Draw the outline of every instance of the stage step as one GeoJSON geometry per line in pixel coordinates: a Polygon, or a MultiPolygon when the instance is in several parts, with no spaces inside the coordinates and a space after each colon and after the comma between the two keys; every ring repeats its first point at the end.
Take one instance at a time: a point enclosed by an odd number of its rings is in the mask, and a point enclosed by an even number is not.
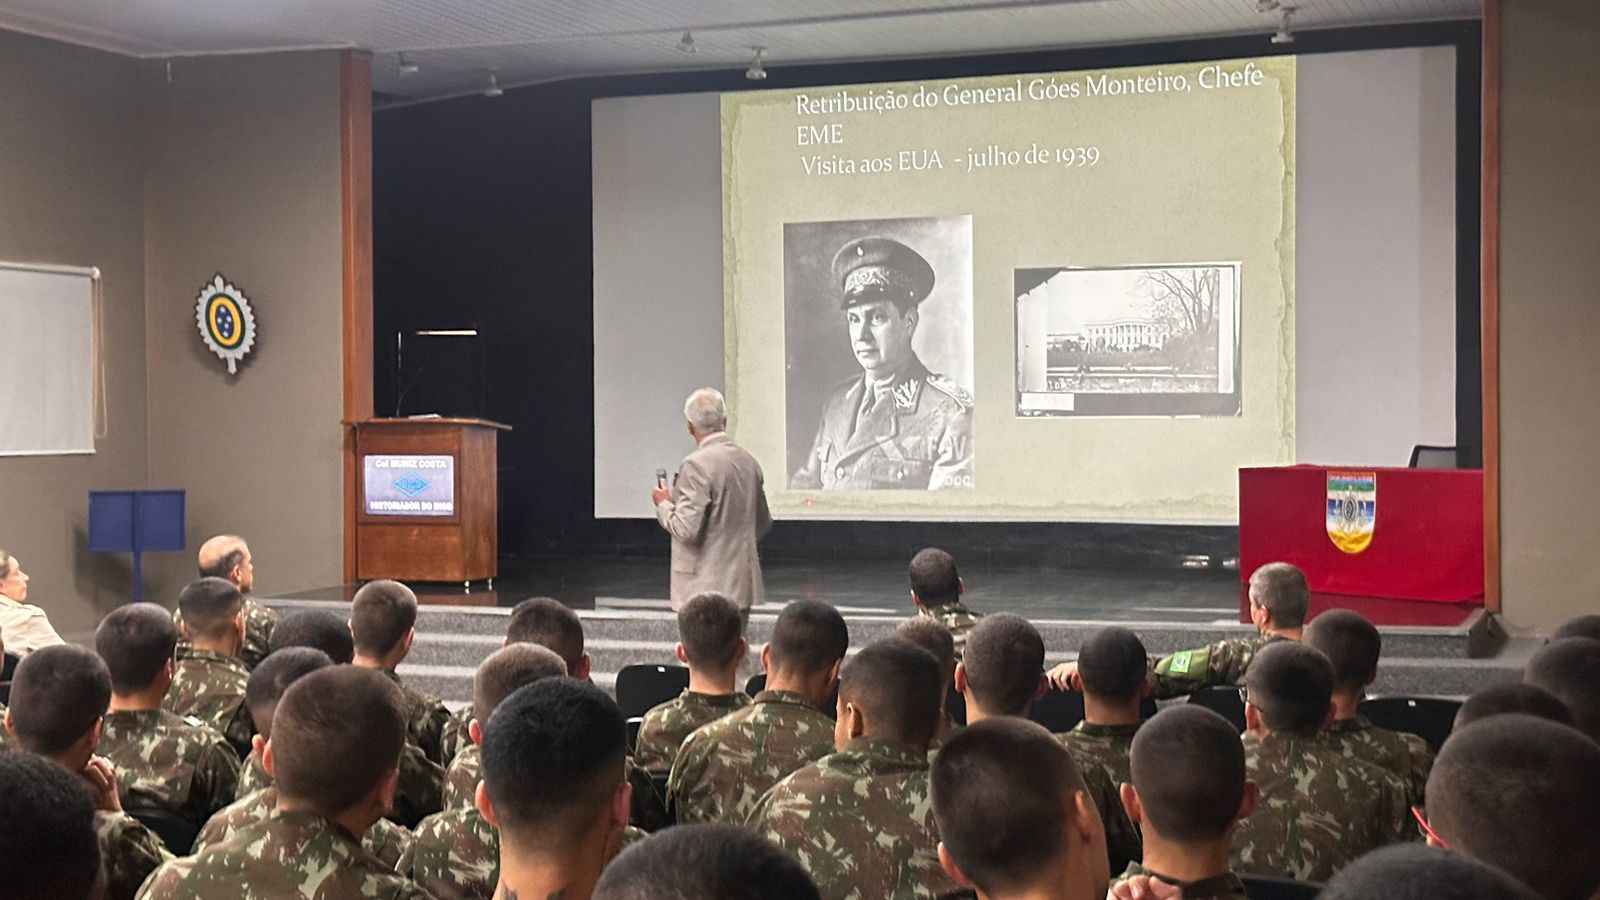
{"type": "MultiPolygon", "coordinates": [[[[1385,656],[1373,694],[1419,694],[1462,697],[1490,683],[1517,679],[1526,656],[1538,645],[1521,638],[1508,644],[1493,617],[1479,612],[1458,628],[1383,627],[1385,656]]],[[[470,700],[474,667],[502,644],[509,609],[428,605],[420,610],[414,649],[399,671],[412,683],[455,706],[470,700]]],[[[617,671],[626,665],[642,663],[675,664],[676,618],[652,601],[622,601],[622,607],[578,611],[584,623],[594,682],[610,690],[617,671]]],[[[1084,639],[1112,624],[1134,628],[1152,654],[1162,654],[1253,633],[1251,628],[1224,619],[1209,623],[1135,623],[1080,620],[1036,621],[1046,643],[1048,665],[1074,658],[1084,639]]],[[[891,634],[903,617],[878,610],[846,610],[853,650],[891,634]]],[[[750,623],[751,673],[761,644],[768,639],[779,608],[775,605],[753,611],[750,623]]],[[[350,604],[338,601],[264,598],[275,609],[322,608],[346,617],[350,604]]]]}

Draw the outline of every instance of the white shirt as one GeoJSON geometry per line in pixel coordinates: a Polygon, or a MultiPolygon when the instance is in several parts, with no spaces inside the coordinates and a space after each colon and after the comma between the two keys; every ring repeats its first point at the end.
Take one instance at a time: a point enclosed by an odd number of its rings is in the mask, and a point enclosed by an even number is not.
{"type": "Polygon", "coordinates": [[[0,594],[0,639],[8,652],[25,654],[41,647],[65,643],[51,624],[45,611],[38,606],[20,603],[0,594]]]}

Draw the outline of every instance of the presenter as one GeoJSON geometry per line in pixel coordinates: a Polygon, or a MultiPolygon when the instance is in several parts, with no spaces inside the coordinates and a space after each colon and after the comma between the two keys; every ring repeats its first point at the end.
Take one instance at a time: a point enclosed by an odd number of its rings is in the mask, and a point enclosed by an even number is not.
{"type": "Polygon", "coordinates": [[[772,521],[764,491],[764,476],[757,461],[726,434],[726,406],[721,392],[704,387],[690,394],[684,408],[688,432],[698,446],[683,459],[671,488],[659,481],[651,495],[659,523],[671,536],[670,603],[675,611],[700,592],[717,591],[732,600],[748,618],[749,607],[764,601],[764,588],[756,542],[769,531],[772,521]]]}

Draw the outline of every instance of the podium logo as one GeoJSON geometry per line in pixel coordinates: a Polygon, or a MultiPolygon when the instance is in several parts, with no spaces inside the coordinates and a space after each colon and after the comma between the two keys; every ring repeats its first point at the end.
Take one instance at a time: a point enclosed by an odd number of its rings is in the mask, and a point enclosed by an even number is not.
{"type": "Polygon", "coordinates": [[[1368,548],[1374,535],[1376,514],[1376,472],[1334,472],[1330,471],[1327,476],[1326,530],[1333,544],[1347,554],[1357,554],[1368,548]]]}
{"type": "Polygon", "coordinates": [[[414,497],[423,492],[430,486],[429,482],[414,472],[408,472],[391,483],[395,488],[408,497],[414,497]]]}

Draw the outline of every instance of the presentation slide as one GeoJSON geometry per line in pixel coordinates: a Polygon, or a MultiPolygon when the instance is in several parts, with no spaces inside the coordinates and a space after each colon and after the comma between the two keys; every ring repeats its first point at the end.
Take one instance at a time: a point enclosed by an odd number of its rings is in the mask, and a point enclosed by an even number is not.
{"type": "Polygon", "coordinates": [[[733,437],[762,463],[773,514],[788,518],[1236,522],[1238,468],[1315,461],[1369,465],[1401,461],[1413,442],[1453,443],[1454,258],[1430,259],[1422,242],[1454,227],[1453,182],[1430,184],[1414,170],[1427,143],[1453,151],[1453,119],[1348,170],[1401,168],[1414,185],[1375,209],[1366,190],[1310,188],[1322,212],[1303,215],[1299,144],[1308,133],[1338,139],[1338,104],[1375,107],[1353,121],[1352,150],[1369,131],[1378,146],[1428,101],[1453,96],[1453,50],[1355,53],[1399,81],[1401,101],[1332,99],[1344,86],[1303,80],[1371,77],[1358,63],[1322,69],[1293,55],[1131,68],[596,101],[596,515],[648,516],[648,506],[626,490],[690,450],[686,437],[641,442],[630,385],[664,404],[646,417],[678,417],[682,396],[704,383],[725,389],[733,437]],[[1306,285],[1296,263],[1304,228],[1357,231],[1363,213],[1373,229],[1411,235],[1398,277],[1441,276],[1385,288],[1405,301],[1375,322],[1338,317],[1362,306],[1349,257],[1337,273],[1324,266],[1325,246],[1310,252],[1319,283],[1306,285]],[[1309,425],[1318,454],[1368,452],[1337,433],[1363,429],[1358,419],[1328,427],[1335,410],[1359,405],[1347,392],[1372,378],[1396,384],[1407,404],[1384,417],[1403,425],[1382,458],[1307,457],[1299,432],[1309,425]],[[691,285],[648,323],[620,321],[623,305],[639,308],[637,272],[668,257],[691,285]],[[717,137],[716,172],[700,156],[634,155],[657,116],[663,133],[717,137]],[[648,348],[621,372],[607,364],[663,324],[693,360],[652,369],[648,348]],[[1401,349],[1365,335],[1386,316],[1406,323],[1401,349]],[[1326,359],[1389,367],[1385,374],[1339,373],[1326,359]],[[665,248],[623,250],[658,238],[651,219],[670,225],[665,248]],[[1397,373],[1396,348],[1417,358],[1433,367],[1397,373]],[[645,478],[619,485],[622,466],[641,467],[645,478]],[[718,242],[703,239],[714,201],[718,242]],[[1336,329],[1302,337],[1307,321],[1336,329]],[[1303,100],[1322,121],[1301,123],[1303,100]],[[1320,307],[1305,315],[1302,293],[1320,307]]]}

